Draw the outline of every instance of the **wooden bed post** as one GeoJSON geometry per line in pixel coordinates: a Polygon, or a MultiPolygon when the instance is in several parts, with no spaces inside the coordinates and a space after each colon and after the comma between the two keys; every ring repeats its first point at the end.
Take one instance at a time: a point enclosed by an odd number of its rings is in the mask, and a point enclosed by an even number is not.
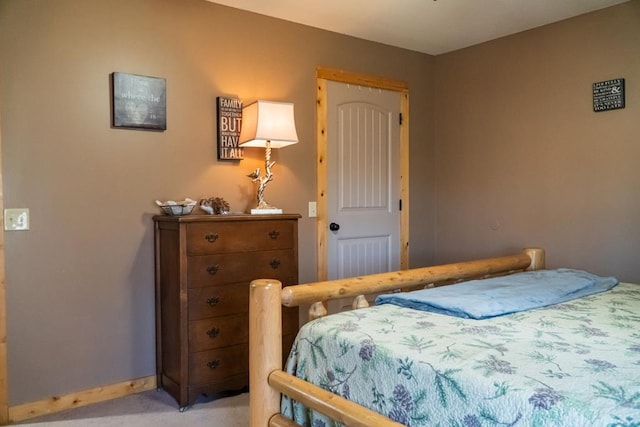
{"type": "Polygon", "coordinates": [[[250,377],[249,386],[251,396],[250,401],[250,414],[249,418],[251,427],[264,427],[272,416],[280,413],[280,393],[269,386],[268,379],[271,372],[282,369],[282,318],[281,295],[282,285],[280,281],[273,279],[259,279],[251,282],[250,287],[249,316],[250,377]]]}
{"type": "Polygon", "coordinates": [[[527,270],[538,270],[545,269],[545,253],[544,249],[540,248],[525,248],[524,253],[528,255],[531,259],[531,263],[527,270]]]}

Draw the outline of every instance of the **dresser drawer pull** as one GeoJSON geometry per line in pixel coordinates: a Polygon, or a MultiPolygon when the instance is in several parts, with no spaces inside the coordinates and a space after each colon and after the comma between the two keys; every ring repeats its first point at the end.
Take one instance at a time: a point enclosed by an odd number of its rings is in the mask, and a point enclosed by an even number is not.
{"type": "Polygon", "coordinates": [[[208,275],[214,275],[219,271],[220,267],[218,264],[217,264],[207,267],[206,271],[210,274],[208,275]]]}
{"type": "Polygon", "coordinates": [[[210,243],[214,243],[219,237],[219,234],[215,233],[207,233],[204,238],[210,243]]]}
{"type": "Polygon", "coordinates": [[[216,369],[220,364],[220,361],[216,359],[217,360],[213,360],[207,363],[207,366],[212,370],[216,369]]]}
{"type": "Polygon", "coordinates": [[[212,298],[208,298],[206,302],[210,307],[214,307],[220,302],[220,298],[218,297],[210,297],[212,298]]]}
{"type": "Polygon", "coordinates": [[[276,259],[272,259],[270,263],[270,264],[273,269],[277,269],[280,265],[280,260],[276,259]]]}
{"type": "Polygon", "coordinates": [[[219,335],[220,331],[220,329],[216,327],[213,328],[208,330],[206,333],[210,338],[215,338],[219,335]]]}
{"type": "Polygon", "coordinates": [[[280,234],[279,231],[275,230],[274,230],[270,232],[269,233],[270,238],[274,240],[278,238],[280,234]]]}

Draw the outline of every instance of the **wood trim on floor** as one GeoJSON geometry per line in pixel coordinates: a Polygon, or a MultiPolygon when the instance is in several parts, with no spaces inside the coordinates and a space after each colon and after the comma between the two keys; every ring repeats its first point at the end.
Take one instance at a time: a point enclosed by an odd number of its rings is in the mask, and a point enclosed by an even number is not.
{"type": "Polygon", "coordinates": [[[130,395],[146,391],[152,390],[157,388],[156,375],[152,375],[119,383],[94,388],[61,396],[56,396],[38,401],[8,407],[8,418],[9,423],[13,423],[40,416],[65,410],[84,406],[130,395]]]}

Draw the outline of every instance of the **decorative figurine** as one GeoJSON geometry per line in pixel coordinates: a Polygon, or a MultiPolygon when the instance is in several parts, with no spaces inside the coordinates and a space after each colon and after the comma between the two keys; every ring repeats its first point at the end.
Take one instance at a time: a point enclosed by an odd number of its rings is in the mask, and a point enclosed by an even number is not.
{"type": "Polygon", "coordinates": [[[200,200],[199,205],[202,210],[210,214],[214,214],[219,215],[228,213],[230,209],[230,205],[223,198],[217,197],[211,197],[209,198],[204,198],[200,200]]]}

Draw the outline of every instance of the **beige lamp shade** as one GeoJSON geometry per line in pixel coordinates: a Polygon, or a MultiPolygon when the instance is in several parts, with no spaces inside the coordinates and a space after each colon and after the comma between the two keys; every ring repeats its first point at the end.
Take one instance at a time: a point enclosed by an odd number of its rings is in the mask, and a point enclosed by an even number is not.
{"type": "Polygon", "coordinates": [[[269,141],[272,148],[281,148],[298,142],[294,118],[294,104],[283,102],[264,101],[260,100],[243,107],[241,132],[239,139],[239,145],[243,147],[266,147],[266,142],[269,141]]]}

